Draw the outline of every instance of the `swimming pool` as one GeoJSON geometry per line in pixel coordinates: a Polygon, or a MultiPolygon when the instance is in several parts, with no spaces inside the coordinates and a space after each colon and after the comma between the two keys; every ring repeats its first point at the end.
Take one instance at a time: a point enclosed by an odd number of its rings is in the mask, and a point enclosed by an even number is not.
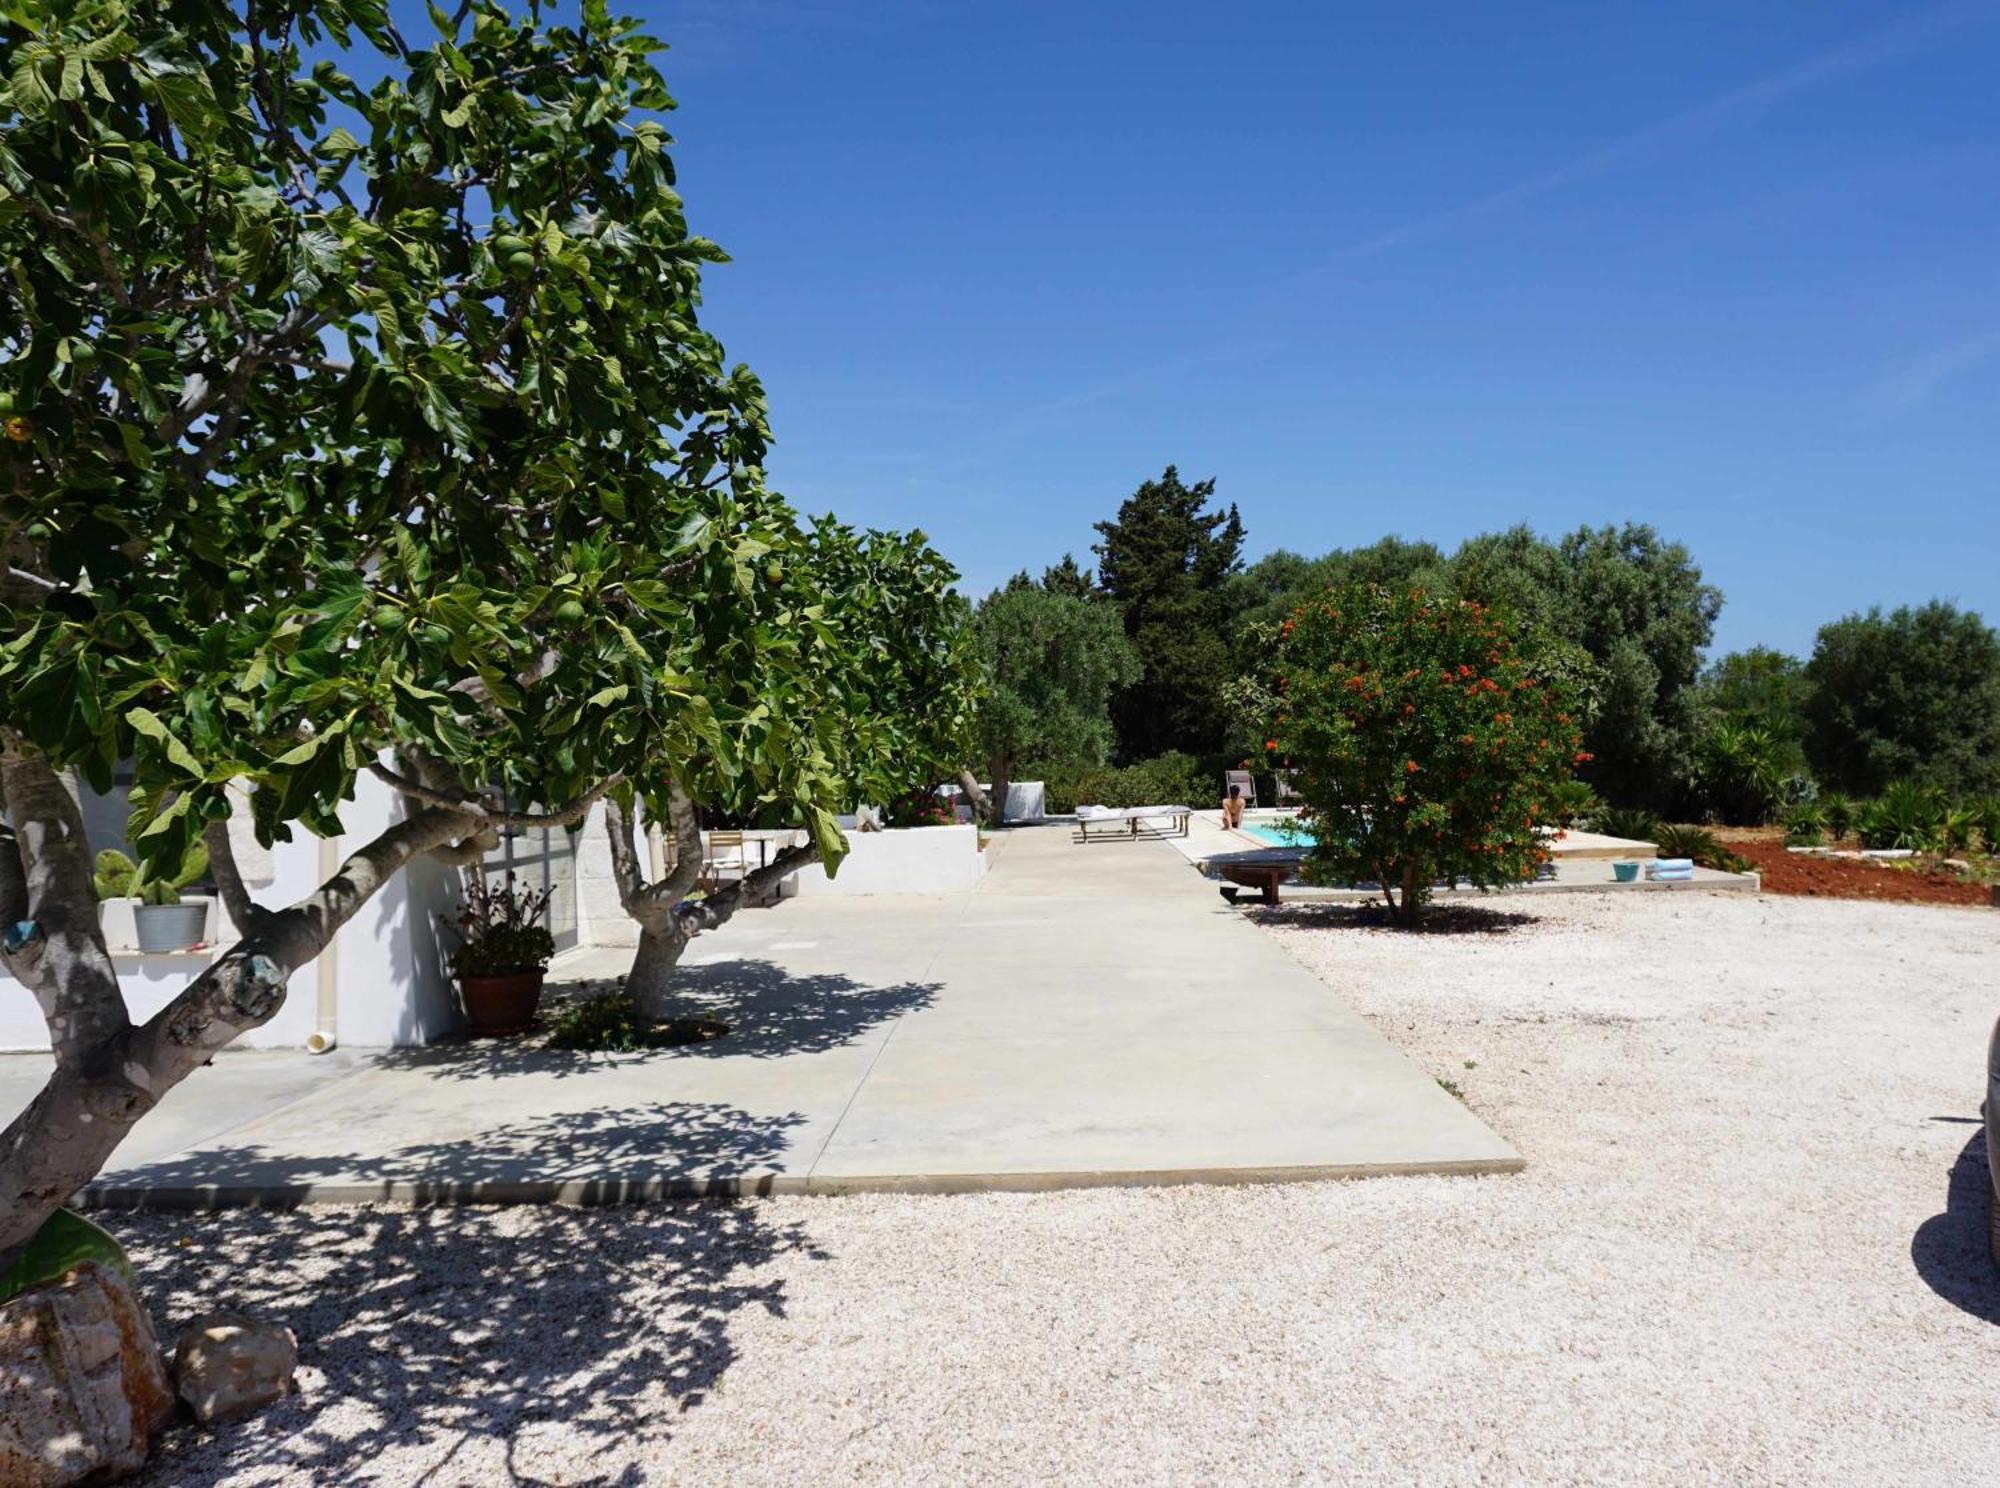
{"type": "Polygon", "coordinates": [[[1245,821],[1239,830],[1265,844],[1282,847],[1311,847],[1314,841],[1311,830],[1295,818],[1287,817],[1260,822],[1245,821]]]}

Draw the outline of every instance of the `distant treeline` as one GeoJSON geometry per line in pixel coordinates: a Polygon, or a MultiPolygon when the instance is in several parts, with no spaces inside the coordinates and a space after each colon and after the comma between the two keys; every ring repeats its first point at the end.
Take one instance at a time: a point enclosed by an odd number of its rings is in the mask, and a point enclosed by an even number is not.
{"type": "Polygon", "coordinates": [[[1686,548],[1642,524],[1585,528],[1552,540],[1524,526],[1471,538],[1452,551],[1398,537],[1311,557],[1282,549],[1245,566],[1245,526],[1235,505],[1217,506],[1213,479],[1187,484],[1172,467],[1140,486],[1098,530],[1094,572],[1068,555],[1038,578],[1023,573],[981,606],[982,629],[1009,632],[995,675],[1001,689],[1023,682],[1042,696],[1018,709],[1007,754],[1015,765],[1132,764],[1170,754],[1188,756],[1202,776],[1262,751],[1257,681],[1284,619],[1303,601],[1351,579],[1470,598],[1508,611],[1548,666],[1567,670],[1588,701],[1586,780],[1607,800],[1685,817],[1758,820],[1819,790],[1869,797],[1904,779],[1959,797],[2000,792],[2000,639],[1981,617],[1942,601],[1848,615],[1824,625],[1806,659],[1759,647],[1702,663],[1724,600],[1686,548]],[[1070,605],[1111,606],[1119,626],[1070,625],[1053,651],[1037,635],[1070,605]],[[1071,714],[1056,732],[1037,738],[1034,716],[1056,700],[1071,714]],[[1064,674],[1082,670],[1095,684],[1093,696],[1063,700],[1064,674]]]}

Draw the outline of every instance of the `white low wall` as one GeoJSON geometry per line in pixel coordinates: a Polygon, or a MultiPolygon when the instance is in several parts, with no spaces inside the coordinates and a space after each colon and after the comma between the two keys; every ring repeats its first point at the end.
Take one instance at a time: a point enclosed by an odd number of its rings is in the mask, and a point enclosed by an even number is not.
{"type": "Polygon", "coordinates": [[[788,881],[799,896],[909,894],[962,892],[975,886],[986,871],[986,855],[980,850],[978,828],[970,826],[937,826],[848,833],[849,853],[832,879],[817,865],[805,869],[788,881]]]}
{"type": "MultiPolygon", "coordinates": [[[[436,917],[456,901],[453,872],[425,858],[395,875],[337,935],[324,954],[292,975],[284,1004],[270,1021],[235,1041],[242,1048],[302,1047],[316,1028],[322,977],[335,993],[337,1042],[376,1046],[422,1043],[457,1025],[459,1016],[442,961],[436,917]]],[[[237,938],[220,904],[211,904],[207,948],[159,955],[126,949],[132,934],[129,907],[116,906],[105,919],[121,990],[133,1021],[143,1022],[164,1007],[237,938]]],[[[247,831],[247,805],[231,825],[240,866],[252,896],[268,907],[284,906],[309,894],[322,879],[322,842],[298,828],[293,841],[262,850],[247,831]]],[[[39,1007],[29,989],[0,971],[0,1052],[45,1050],[49,1039],[39,1007]]],[[[347,834],[332,851],[345,854],[401,817],[400,802],[387,787],[366,774],[357,781],[357,798],[340,809],[347,834]]]]}

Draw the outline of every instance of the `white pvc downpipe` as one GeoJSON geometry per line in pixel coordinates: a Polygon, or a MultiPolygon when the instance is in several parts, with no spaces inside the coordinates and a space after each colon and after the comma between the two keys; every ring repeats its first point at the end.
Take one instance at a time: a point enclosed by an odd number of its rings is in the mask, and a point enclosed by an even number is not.
{"type": "MultiPolygon", "coordinates": [[[[336,1047],[338,1014],[338,968],[339,944],[337,931],[316,960],[316,1008],[315,1027],[306,1039],[305,1048],[311,1054],[324,1054],[336,1047]]],[[[318,840],[318,880],[325,884],[339,870],[341,859],[339,837],[329,837],[318,840]]]]}

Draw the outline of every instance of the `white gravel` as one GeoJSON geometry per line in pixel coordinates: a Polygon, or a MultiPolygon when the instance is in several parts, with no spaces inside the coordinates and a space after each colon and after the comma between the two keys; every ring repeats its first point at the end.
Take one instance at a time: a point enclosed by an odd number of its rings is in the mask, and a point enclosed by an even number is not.
{"type": "Polygon", "coordinates": [[[1498,932],[1415,937],[1281,916],[1274,933],[1526,1153],[1529,1171],[1503,1178],[942,1198],[860,1197],[587,1212],[358,1210],[123,1221],[152,1292],[178,1317],[220,1300],[285,1317],[305,1339],[302,1394],[253,1423],[168,1438],[150,1482],[254,1484],[1169,1482],[1899,1484],[1989,1481],[2000,1459],[2000,1282],[1985,1259],[1983,1151],[1977,1119],[1986,1031],[2000,1001],[2000,913],[1716,895],[1547,898],[1526,924],[1498,932]]]}

